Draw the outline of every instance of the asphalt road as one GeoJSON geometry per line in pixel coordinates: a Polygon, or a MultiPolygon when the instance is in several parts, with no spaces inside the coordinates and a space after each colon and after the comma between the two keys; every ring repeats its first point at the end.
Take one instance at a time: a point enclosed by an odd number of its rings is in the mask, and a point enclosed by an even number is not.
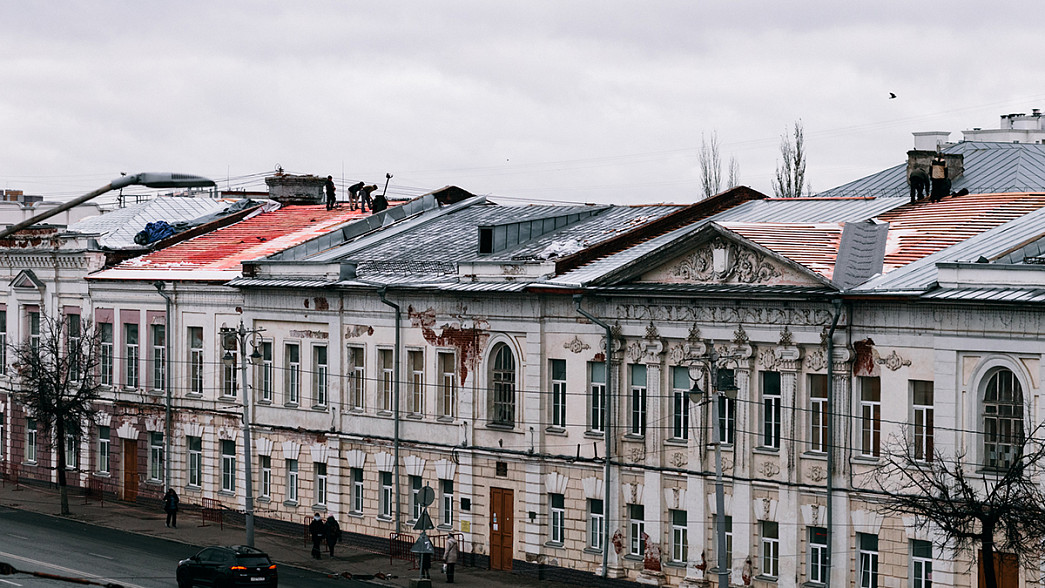
{"type": "MultiPolygon", "coordinates": [[[[175,572],[178,561],[195,553],[203,546],[190,546],[180,543],[81,523],[76,521],[8,508],[0,506],[0,561],[11,565],[18,570],[39,572],[72,578],[87,579],[102,584],[113,583],[129,588],[171,588],[176,586],[175,572]]],[[[280,565],[279,570],[279,586],[286,587],[337,586],[341,588],[373,588],[373,585],[339,578],[332,578],[306,570],[280,565]]],[[[0,575],[0,588],[25,588],[74,586],[61,580],[40,578],[25,574],[0,575]]]]}

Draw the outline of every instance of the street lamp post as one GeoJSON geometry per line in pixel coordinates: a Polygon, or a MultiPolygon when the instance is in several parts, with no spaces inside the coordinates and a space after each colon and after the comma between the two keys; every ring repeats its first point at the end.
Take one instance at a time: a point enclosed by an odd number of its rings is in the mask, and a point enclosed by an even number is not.
{"type": "MultiPolygon", "coordinates": [[[[251,362],[256,364],[261,361],[262,357],[252,339],[261,333],[261,329],[246,329],[241,319],[237,329],[225,333],[225,337],[234,337],[238,339],[240,355],[241,384],[243,405],[243,430],[244,444],[243,455],[244,459],[245,497],[244,509],[245,517],[246,545],[254,547],[254,514],[251,439],[249,411],[250,403],[250,395],[247,383],[247,357],[246,348],[248,335],[252,338],[251,344],[253,351],[250,355],[251,362]]],[[[227,349],[223,359],[224,366],[234,368],[235,359],[227,349]]]]}
{"type": "Polygon", "coordinates": [[[164,172],[148,172],[131,175],[126,175],[113,180],[108,184],[73,200],[64,203],[52,209],[13,225],[0,232],[0,239],[5,238],[19,231],[74,207],[109,191],[120,189],[132,185],[141,185],[147,187],[156,188],[195,187],[215,187],[215,182],[207,178],[193,175],[164,172]]]}
{"type": "Polygon", "coordinates": [[[699,379],[703,378],[703,373],[696,378],[691,377],[693,385],[689,393],[690,401],[695,403],[708,402],[712,403],[712,440],[715,450],[715,482],[716,516],[715,522],[717,571],[719,588],[728,588],[729,574],[729,564],[726,557],[725,508],[724,488],[722,474],[720,415],[721,398],[736,399],[737,387],[731,382],[719,382],[718,363],[720,359],[729,359],[716,353],[712,341],[706,341],[707,350],[702,357],[697,358],[698,362],[707,363],[710,380],[709,392],[707,400],[701,400],[704,393],[699,386],[699,379]]]}

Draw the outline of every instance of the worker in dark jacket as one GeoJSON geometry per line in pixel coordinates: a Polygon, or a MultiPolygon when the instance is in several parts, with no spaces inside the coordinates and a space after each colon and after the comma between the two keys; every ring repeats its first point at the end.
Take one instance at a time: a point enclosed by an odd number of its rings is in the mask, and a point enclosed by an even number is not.
{"type": "Polygon", "coordinates": [[[309,530],[313,543],[312,552],[312,557],[315,559],[321,559],[321,548],[324,538],[324,522],[319,513],[316,512],[313,519],[309,524],[309,530]]]}
{"type": "Polygon", "coordinates": [[[326,198],[326,209],[331,210],[335,208],[337,204],[335,192],[336,192],[336,187],[330,175],[325,182],[326,198]]]}

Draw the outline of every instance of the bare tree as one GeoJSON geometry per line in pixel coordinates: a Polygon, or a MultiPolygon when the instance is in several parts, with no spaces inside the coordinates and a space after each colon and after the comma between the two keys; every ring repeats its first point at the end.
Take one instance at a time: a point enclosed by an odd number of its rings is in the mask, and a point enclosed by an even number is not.
{"type": "Polygon", "coordinates": [[[739,164],[734,156],[731,156],[729,161],[727,181],[726,182],[726,189],[728,190],[737,187],[739,184],[739,164]]]}
{"type": "Polygon", "coordinates": [[[713,132],[709,139],[702,133],[702,141],[699,153],[699,161],[700,165],[702,198],[707,198],[721,192],[721,165],[717,133],[713,132]]]}
{"type": "Polygon", "coordinates": [[[794,123],[793,138],[786,133],[781,136],[780,150],[782,161],[778,165],[773,186],[776,197],[789,198],[797,198],[809,193],[809,189],[805,179],[806,165],[806,156],[804,148],[804,133],[802,123],[800,119],[794,123]]]}
{"type": "Polygon", "coordinates": [[[996,548],[1015,554],[1019,561],[1039,558],[1045,541],[1045,493],[1034,475],[1040,475],[1045,464],[1045,447],[1041,439],[1042,428],[1040,424],[1016,449],[1015,454],[998,460],[998,466],[986,472],[966,462],[964,452],[949,458],[937,450],[928,455],[915,456],[912,443],[902,440],[893,442],[881,466],[874,471],[874,477],[885,496],[880,508],[884,513],[896,515],[914,515],[915,524],[924,529],[932,528],[940,532],[948,545],[960,551],[979,545],[983,553],[982,565],[987,588],[997,588],[995,560],[996,548]]]}
{"type": "Polygon", "coordinates": [[[91,329],[89,323],[81,323],[78,315],[69,315],[63,318],[39,315],[40,324],[37,333],[21,344],[12,346],[14,371],[16,375],[15,398],[38,423],[43,431],[55,434],[42,436],[48,439],[58,458],[57,473],[61,499],[61,514],[70,514],[66,475],[67,463],[65,449],[66,437],[79,438],[84,431],[84,424],[89,422],[94,412],[93,402],[98,398],[96,371],[99,356],[97,333],[91,329]]]}

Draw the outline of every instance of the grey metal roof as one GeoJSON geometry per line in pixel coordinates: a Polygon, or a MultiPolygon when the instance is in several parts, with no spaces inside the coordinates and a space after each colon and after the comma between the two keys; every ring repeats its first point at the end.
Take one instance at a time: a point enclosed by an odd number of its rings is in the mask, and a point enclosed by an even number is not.
{"type": "Polygon", "coordinates": [[[824,287],[792,286],[784,285],[775,286],[736,284],[651,284],[635,283],[616,286],[606,286],[591,288],[590,292],[605,294],[624,294],[647,293],[654,295],[670,295],[701,296],[705,295],[714,297],[729,296],[754,296],[765,297],[784,296],[788,297],[805,296],[821,296],[837,293],[835,289],[824,287]]]}
{"type": "Polygon", "coordinates": [[[875,217],[909,202],[906,193],[903,197],[869,197],[851,198],[847,197],[827,198],[821,196],[810,198],[774,198],[749,201],[715,215],[709,219],[718,222],[763,222],[786,223],[820,223],[831,222],[838,223],[863,221],[875,217]]]}
{"type": "Polygon", "coordinates": [[[134,242],[134,236],[149,223],[162,220],[172,224],[181,221],[186,221],[222,210],[230,206],[229,202],[203,197],[158,196],[145,202],[82,220],[67,227],[68,232],[90,235],[98,235],[97,241],[101,247],[112,249],[144,249],[134,242]]]}
{"type": "Polygon", "coordinates": [[[982,256],[990,259],[1007,252],[1025,243],[1041,239],[1045,233],[1045,208],[1041,208],[1012,221],[894,270],[887,274],[872,278],[866,282],[852,289],[853,292],[899,293],[924,291],[937,281],[937,262],[974,260],[982,256]]]}
{"type": "Polygon", "coordinates": [[[232,287],[258,287],[281,288],[320,288],[329,287],[337,282],[329,280],[314,280],[304,279],[282,278],[277,279],[271,278],[237,278],[227,282],[225,285],[232,287]]]}
{"type": "Polygon", "coordinates": [[[1045,303],[1045,287],[1031,288],[1008,287],[1002,288],[943,288],[931,291],[922,295],[921,298],[935,300],[974,302],[1009,303],[1045,303]]]}
{"type": "MultiPolygon", "coordinates": [[[[963,155],[964,174],[952,181],[952,191],[967,189],[971,193],[1045,192],[1045,145],[1028,143],[1002,143],[971,141],[964,141],[945,147],[942,152],[963,155]]],[[[906,178],[907,163],[904,163],[820,193],[819,196],[841,197],[878,196],[909,196],[909,189],[906,178]]]]}

